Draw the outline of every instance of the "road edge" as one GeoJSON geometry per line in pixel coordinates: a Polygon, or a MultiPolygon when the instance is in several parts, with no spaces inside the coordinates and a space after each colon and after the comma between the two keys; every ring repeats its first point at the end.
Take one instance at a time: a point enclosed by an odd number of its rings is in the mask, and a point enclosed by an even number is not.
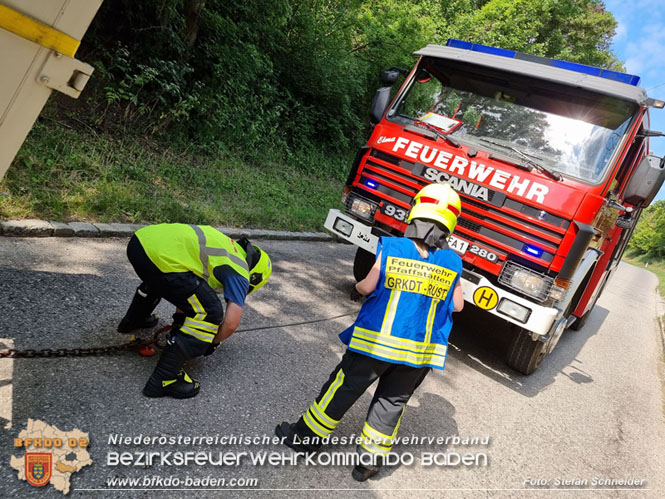
{"type": "MultiPolygon", "coordinates": [[[[112,237],[131,237],[135,231],[146,225],[139,224],[109,223],[69,222],[48,221],[35,219],[0,221],[0,235],[7,237],[85,237],[89,238],[112,237]]],[[[326,233],[318,232],[299,232],[244,228],[216,227],[222,232],[232,238],[238,238],[244,235],[251,239],[260,240],[282,240],[320,242],[334,242],[338,239],[326,233]]]]}

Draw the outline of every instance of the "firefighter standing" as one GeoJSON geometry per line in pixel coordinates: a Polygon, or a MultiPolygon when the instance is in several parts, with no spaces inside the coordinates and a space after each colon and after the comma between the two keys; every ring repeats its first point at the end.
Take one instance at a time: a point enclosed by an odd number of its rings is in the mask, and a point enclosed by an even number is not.
{"type": "Polygon", "coordinates": [[[448,184],[433,184],[425,187],[416,195],[407,220],[409,224],[404,237],[382,237],[377,250],[377,260],[366,278],[356,284],[354,291],[368,296],[352,326],[339,335],[348,347],[342,359],[322,388],[319,395],[295,424],[283,422],[274,431],[290,448],[310,453],[319,449],[321,439],[331,434],[347,411],[375,380],[379,380],[362,432],[362,441],[358,448],[361,463],[353,469],[352,477],[362,482],[379,471],[383,457],[389,453],[408,400],[432,368],[443,369],[446,357],[448,337],[452,324],[452,312],[462,310],[464,301],[460,281],[462,266],[461,258],[448,247],[446,239],[455,228],[461,209],[460,198],[448,184]]]}
{"type": "Polygon", "coordinates": [[[118,332],[127,334],[138,328],[153,327],[158,321],[152,313],[162,297],[177,307],[171,337],[143,391],[146,397],[160,397],[189,398],[198,395],[200,383],[192,378],[181,368],[185,361],[199,356],[212,354],[221,342],[233,334],[239,325],[246,296],[265,284],[272,272],[271,261],[267,254],[244,238],[236,242],[213,227],[181,224],[161,224],[140,228],[130,240],[127,250],[128,259],[142,282],[136,291],[127,313],[118,326],[118,332]],[[216,293],[223,293],[226,303],[226,315],[216,293]]]}

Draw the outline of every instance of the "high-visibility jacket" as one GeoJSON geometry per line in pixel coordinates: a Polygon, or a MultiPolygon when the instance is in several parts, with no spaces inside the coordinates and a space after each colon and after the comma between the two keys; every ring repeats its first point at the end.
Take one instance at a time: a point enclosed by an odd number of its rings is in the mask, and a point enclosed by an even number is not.
{"type": "Polygon", "coordinates": [[[367,297],[353,325],[340,335],[350,350],[389,362],[419,367],[427,366],[440,369],[444,368],[447,351],[448,338],[452,325],[453,291],[462,273],[462,263],[460,258],[452,249],[431,250],[427,258],[422,257],[412,241],[408,238],[382,237],[377,252],[381,252],[380,276],[375,291],[367,297]]]}
{"type": "Polygon", "coordinates": [[[215,290],[219,292],[223,289],[223,285],[214,275],[213,270],[219,266],[229,266],[239,275],[249,280],[249,274],[245,250],[229,237],[211,226],[204,226],[180,224],[154,224],[140,229],[135,234],[150,259],[163,273],[184,272],[189,271],[202,278],[215,290]]]}

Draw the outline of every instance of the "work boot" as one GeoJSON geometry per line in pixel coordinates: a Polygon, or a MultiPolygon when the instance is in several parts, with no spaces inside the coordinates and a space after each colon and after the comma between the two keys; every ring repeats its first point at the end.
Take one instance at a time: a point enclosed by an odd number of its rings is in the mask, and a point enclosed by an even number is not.
{"type": "Polygon", "coordinates": [[[154,398],[168,396],[179,399],[184,399],[193,397],[197,395],[200,389],[199,381],[191,378],[182,368],[183,364],[188,358],[176,344],[167,344],[153,372],[143,390],[143,394],[147,397],[154,398]]]}
{"type": "Polygon", "coordinates": [[[151,314],[144,318],[141,322],[137,323],[133,323],[126,317],[123,318],[118,326],[117,331],[123,334],[128,334],[138,329],[144,329],[151,328],[157,325],[159,320],[155,314],[151,314]]]}
{"type": "Polygon", "coordinates": [[[380,471],[380,467],[374,468],[366,467],[362,465],[356,465],[352,471],[352,478],[357,481],[362,482],[366,481],[366,480],[375,475],[380,471]]]}
{"type": "Polygon", "coordinates": [[[154,327],[158,323],[158,319],[152,312],[159,302],[160,298],[148,294],[144,284],[141,284],[136,290],[127,312],[119,324],[117,329],[119,333],[128,334],[137,329],[148,328],[154,327]]]}
{"type": "Polygon", "coordinates": [[[283,422],[275,427],[275,435],[284,439],[283,443],[295,451],[309,454],[317,452],[319,448],[318,446],[305,444],[303,442],[303,438],[296,432],[296,424],[290,424],[287,422],[283,422]]]}
{"type": "MultiPolygon", "coordinates": [[[[373,460],[372,464],[359,464],[354,467],[352,471],[352,478],[357,481],[362,482],[377,474],[380,470],[384,462],[384,458],[380,455],[372,454],[373,460]]],[[[358,451],[362,454],[368,455],[365,451],[358,451]]]]}

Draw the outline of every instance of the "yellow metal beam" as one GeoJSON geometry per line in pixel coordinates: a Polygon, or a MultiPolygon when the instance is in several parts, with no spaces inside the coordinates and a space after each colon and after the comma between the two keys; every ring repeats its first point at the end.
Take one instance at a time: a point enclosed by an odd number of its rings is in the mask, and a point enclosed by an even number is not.
{"type": "Polygon", "coordinates": [[[69,57],[73,58],[80,44],[80,41],[52,27],[46,25],[30,17],[24,15],[4,5],[0,5],[0,28],[4,29],[21,37],[49,49],[53,50],[69,57]]]}

